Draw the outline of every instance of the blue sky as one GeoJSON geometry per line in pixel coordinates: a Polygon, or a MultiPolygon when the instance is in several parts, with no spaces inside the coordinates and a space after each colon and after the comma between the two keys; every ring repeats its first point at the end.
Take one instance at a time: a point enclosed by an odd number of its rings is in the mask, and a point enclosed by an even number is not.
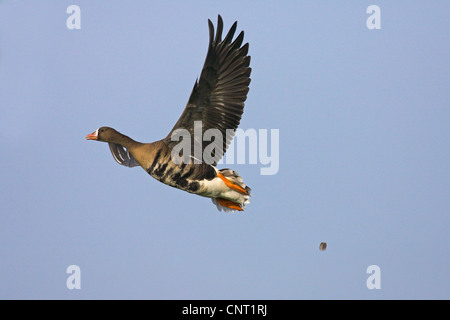
{"type": "Polygon", "coordinates": [[[450,201],[449,94],[450,56],[449,1],[210,1],[1,1],[0,8],[0,140],[2,164],[0,203],[0,299],[449,299],[449,215],[450,201]],[[217,24],[217,14],[222,14],[226,31],[236,19],[250,46],[252,80],[240,129],[279,129],[279,171],[274,175],[260,175],[261,163],[231,165],[253,189],[252,200],[245,213],[221,214],[209,200],[162,185],[139,168],[129,169],[115,163],[106,144],[85,141],[85,135],[106,124],[140,141],[149,142],[164,138],[180,116],[206,56],[208,40],[207,18],[217,24]],[[68,30],[66,7],[74,4],[81,8],[81,30],[68,30]],[[381,8],[381,30],[368,30],[366,7],[374,4],[381,8]],[[66,268],[76,264],[81,270],[81,289],[68,290],[66,268]],[[368,290],[366,269],[373,264],[380,267],[381,289],[368,290]],[[321,241],[328,244],[327,251],[319,251],[321,241]]]}

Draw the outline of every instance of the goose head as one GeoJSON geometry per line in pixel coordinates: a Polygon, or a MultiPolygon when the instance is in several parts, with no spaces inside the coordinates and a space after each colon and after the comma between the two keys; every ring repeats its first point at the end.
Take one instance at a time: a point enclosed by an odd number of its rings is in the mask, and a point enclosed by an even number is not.
{"type": "Polygon", "coordinates": [[[122,138],[123,135],[114,129],[109,127],[101,127],[97,129],[97,130],[90,134],[86,135],[86,139],[89,140],[95,140],[105,142],[116,142],[116,140],[122,138]]]}

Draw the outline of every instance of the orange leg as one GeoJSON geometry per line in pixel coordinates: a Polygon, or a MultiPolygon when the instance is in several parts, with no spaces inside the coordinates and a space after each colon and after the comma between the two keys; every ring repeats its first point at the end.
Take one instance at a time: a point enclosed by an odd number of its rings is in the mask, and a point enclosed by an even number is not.
{"type": "Polygon", "coordinates": [[[220,198],[216,198],[221,206],[236,210],[240,211],[244,211],[243,210],[240,206],[240,205],[232,201],[220,198]]]}
{"type": "Polygon", "coordinates": [[[247,191],[238,185],[234,183],[229,180],[219,172],[218,175],[219,178],[223,180],[226,185],[230,188],[239,192],[247,195],[247,191]]]}

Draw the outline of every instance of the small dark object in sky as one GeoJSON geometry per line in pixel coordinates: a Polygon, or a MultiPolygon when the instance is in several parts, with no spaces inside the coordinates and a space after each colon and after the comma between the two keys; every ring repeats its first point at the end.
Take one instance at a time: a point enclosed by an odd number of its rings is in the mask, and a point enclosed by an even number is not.
{"type": "Polygon", "coordinates": [[[327,243],[325,242],[321,242],[319,248],[321,251],[325,251],[327,247],[327,243]]]}

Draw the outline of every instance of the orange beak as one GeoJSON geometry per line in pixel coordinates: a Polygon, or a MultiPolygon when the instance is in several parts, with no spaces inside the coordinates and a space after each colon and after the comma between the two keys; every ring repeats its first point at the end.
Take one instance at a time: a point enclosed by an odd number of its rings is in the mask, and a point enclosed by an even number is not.
{"type": "Polygon", "coordinates": [[[98,134],[96,130],[95,132],[94,132],[90,134],[86,135],[86,139],[89,140],[98,140],[98,134]]]}

